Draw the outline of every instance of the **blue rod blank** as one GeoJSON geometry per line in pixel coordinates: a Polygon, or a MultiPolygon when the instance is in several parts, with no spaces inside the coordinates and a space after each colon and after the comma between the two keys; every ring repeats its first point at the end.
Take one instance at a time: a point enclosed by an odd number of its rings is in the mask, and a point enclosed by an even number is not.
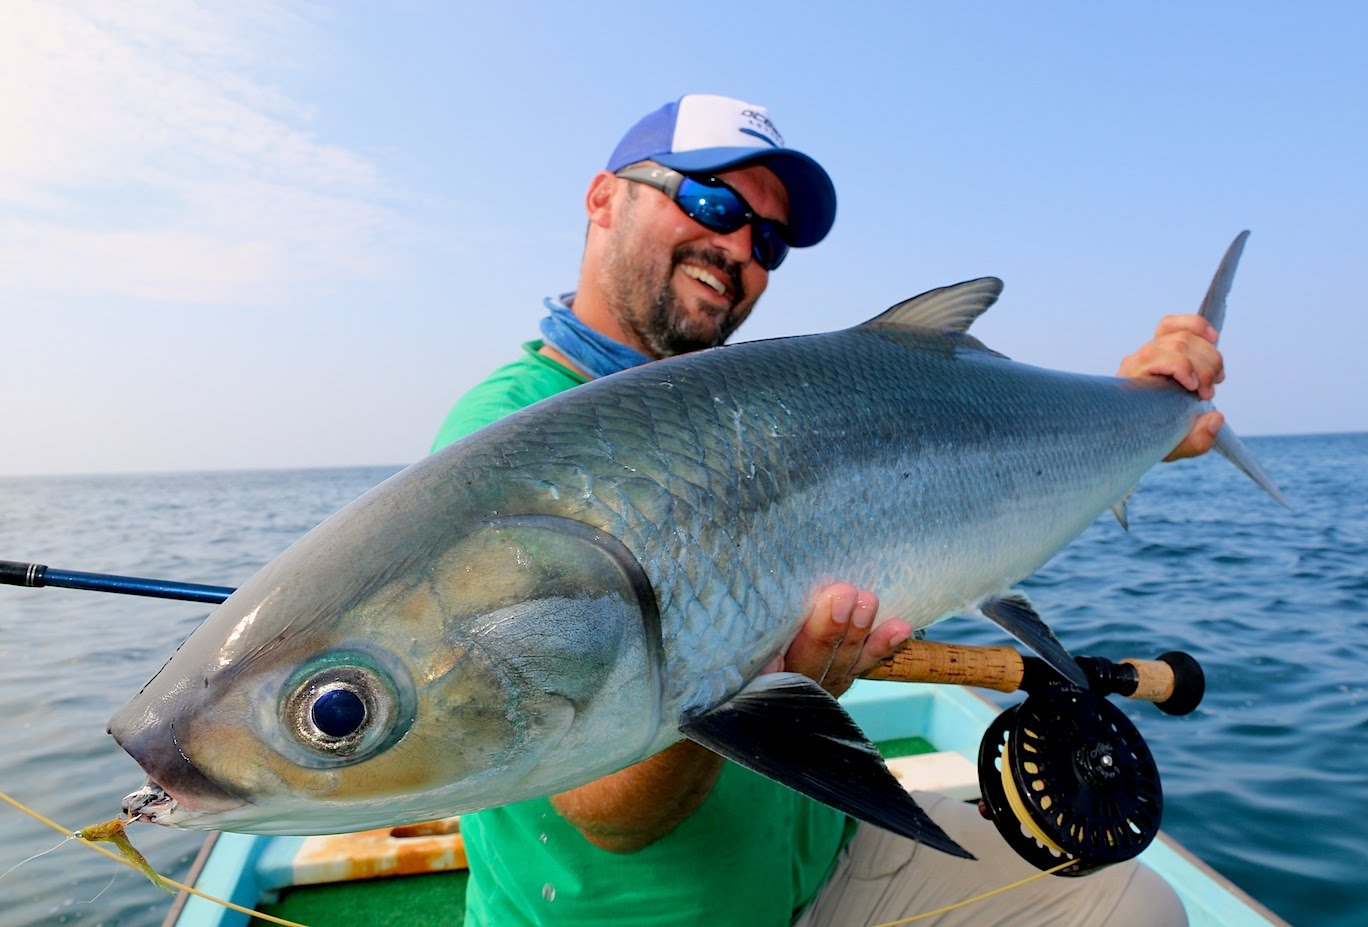
{"type": "Polygon", "coordinates": [[[35,588],[48,586],[207,603],[220,603],[233,593],[233,588],[136,577],[52,569],[42,564],[0,561],[0,583],[35,588]]]}

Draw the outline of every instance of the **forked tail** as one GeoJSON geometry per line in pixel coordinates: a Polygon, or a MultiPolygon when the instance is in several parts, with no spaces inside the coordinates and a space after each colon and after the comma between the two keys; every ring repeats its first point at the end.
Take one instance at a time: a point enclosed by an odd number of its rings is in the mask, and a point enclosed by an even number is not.
{"type": "MultiPolygon", "coordinates": [[[[1221,261],[1203,301],[1198,314],[1209,322],[1219,334],[1224,323],[1226,303],[1240,257],[1249,234],[1248,229],[1237,235],[1221,261]]],[[[1248,448],[1226,423],[1218,432],[1214,448],[1248,476],[1278,502],[1291,509],[1290,504],[1248,448]]]]}

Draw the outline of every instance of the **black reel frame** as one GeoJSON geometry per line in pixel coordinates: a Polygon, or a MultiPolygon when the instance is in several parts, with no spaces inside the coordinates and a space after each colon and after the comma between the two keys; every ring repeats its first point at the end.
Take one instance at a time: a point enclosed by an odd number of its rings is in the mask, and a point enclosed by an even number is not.
{"type": "MultiPolygon", "coordinates": [[[[981,791],[988,815],[1008,844],[1031,864],[1045,871],[1071,859],[1075,862],[1053,874],[1066,877],[1077,877],[1138,856],[1157,836],[1164,806],[1159,772],[1147,744],[1129,718],[1101,694],[1116,690],[1111,681],[1089,672],[1094,688],[1082,690],[1047,669],[1037,668],[1021,686],[1029,695],[1023,702],[1003,711],[988,728],[980,745],[978,768],[981,791]]],[[[1171,714],[1190,712],[1201,699],[1200,690],[1194,698],[1182,699],[1181,712],[1165,708],[1171,714]]],[[[1088,658],[1079,658],[1078,663],[1089,671],[1088,658]]]]}
{"type": "Polygon", "coordinates": [[[1156,837],[1162,816],[1162,789],[1155,761],[1138,730],[1120,710],[1095,693],[1071,686],[1062,686],[1030,695],[1024,702],[1003,712],[986,731],[979,751],[979,773],[982,796],[993,822],[1007,843],[1031,864],[1045,871],[1069,859],[1077,861],[1054,874],[1077,877],[1138,856],[1156,837]]]}

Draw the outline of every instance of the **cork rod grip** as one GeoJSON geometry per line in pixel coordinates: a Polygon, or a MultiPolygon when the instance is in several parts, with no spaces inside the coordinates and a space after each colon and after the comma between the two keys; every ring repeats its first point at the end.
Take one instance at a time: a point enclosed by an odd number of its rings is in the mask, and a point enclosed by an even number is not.
{"type": "Polygon", "coordinates": [[[881,680],[959,684],[1010,692],[1019,689],[1023,677],[1024,665],[1022,655],[1010,646],[984,647],[951,644],[909,639],[892,654],[863,674],[862,678],[881,680]]]}

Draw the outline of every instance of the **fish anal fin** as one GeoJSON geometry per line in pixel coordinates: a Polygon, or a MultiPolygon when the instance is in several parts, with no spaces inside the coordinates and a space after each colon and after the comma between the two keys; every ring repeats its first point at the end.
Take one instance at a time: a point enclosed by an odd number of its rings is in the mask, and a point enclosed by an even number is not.
{"type": "Polygon", "coordinates": [[[1110,508],[1120,525],[1124,530],[1129,531],[1129,523],[1128,506],[1131,499],[1134,495],[1136,491],[1135,486],[1128,491],[1115,503],[1110,508]]]}
{"type": "Polygon", "coordinates": [[[980,613],[1003,628],[1040,656],[1052,667],[1069,681],[1082,688],[1088,688],[1089,684],[1086,676],[1051,630],[1040,617],[1027,596],[1018,590],[986,600],[977,607],[980,613]]]}
{"type": "Polygon", "coordinates": [[[880,754],[836,700],[813,681],[795,673],[762,675],[727,702],[682,724],[680,729],[689,739],[743,766],[858,819],[961,858],[975,858],[950,838],[920,807],[889,772],[880,754]]]}

